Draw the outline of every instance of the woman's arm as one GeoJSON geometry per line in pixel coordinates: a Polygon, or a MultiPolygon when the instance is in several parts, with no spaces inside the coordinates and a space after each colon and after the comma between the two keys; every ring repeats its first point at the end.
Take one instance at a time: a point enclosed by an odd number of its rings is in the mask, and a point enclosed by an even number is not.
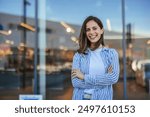
{"type": "Polygon", "coordinates": [[[117,54],[116,50],[112,49],[111,54],[110,52],[112,59],[110,68],[111,67],[112,67],[110,71],[108,69],[108,72],[104,74],[98,75],[94,75],[86,74],[84,75],[84,79],[85,83],[96,85],[109,85],[114,84],[118,81],[119,75],[119,63],[118,52],[117,54]]]}
{"type": "MultiPolygon", "coordinates": [[[[89,89],[94,88],[99,86],[95,86],[91,84],[87,83],[85,83],[85,81],[81,79],[80,80],[77,76],[71,75],[72,79],[71,77],[72,81],[73,88],[74,87],[87,89],[89,89]]],[[[72,69],[72,70],[76,69],[76,70],[80,71],[80,55],[77,53],[76,53],[73,58],[72,69]]],[[[83,74],[82,72],[81,74],[83,74]]],[[[99,87],[100,89],[100,86],[99,87]]]]}

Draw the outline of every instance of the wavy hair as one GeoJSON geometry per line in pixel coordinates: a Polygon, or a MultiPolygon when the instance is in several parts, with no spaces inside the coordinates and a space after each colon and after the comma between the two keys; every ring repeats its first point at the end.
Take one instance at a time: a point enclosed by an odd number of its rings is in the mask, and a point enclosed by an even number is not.
{"type": "MultiPolygon", "coordinates": [[[[103,29],[103,25],[101,21],[101,20],[96,17],[92,16],[88,16],[84,21],[82,25],[79,37],[79,49],[77,50],[80,54],[81,53],[85,54],[85,51],[88,50],[86,49],[90,47],[90,43],[91,44],[86,35],[86,25],[89,21],[93,20],[94,21],[98,24],[101,29],[103,29]]],[[[97,49],[100,45],[101,43],[103,47],[104,45],[104,35],[103,37],[104,33],[103,33],[98,41],[99,42],[96,42],[95,46],[92,48],[90,49],[94,50],[97,49]]]]}

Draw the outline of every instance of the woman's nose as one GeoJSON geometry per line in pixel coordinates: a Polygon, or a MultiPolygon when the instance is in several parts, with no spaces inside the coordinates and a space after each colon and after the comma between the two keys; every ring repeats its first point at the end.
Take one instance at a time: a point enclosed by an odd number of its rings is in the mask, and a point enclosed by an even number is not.
{"type": "Polygon", "coordinates": [[[90,30],[89,33],[92,34],[94,33],[94,30],[90,30]]]}

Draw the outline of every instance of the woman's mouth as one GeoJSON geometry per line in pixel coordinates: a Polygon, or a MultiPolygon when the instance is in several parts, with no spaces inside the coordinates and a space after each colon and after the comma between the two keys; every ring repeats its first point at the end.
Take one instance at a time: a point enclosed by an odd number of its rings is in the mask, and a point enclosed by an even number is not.
{"type": "Polygon", "coordinates": [[[98,36],[95,35],[93,36],[89,36],[89,38],[93,40],[94,39],[98,36]]]}

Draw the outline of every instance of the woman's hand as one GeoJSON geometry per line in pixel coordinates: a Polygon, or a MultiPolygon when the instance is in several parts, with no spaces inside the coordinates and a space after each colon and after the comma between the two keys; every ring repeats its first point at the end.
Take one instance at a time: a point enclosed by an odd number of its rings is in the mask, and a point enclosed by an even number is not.
{"type": "Polygon", "coordinates": [[[78,77],[76,78],[83,80],[84,78],[84,74],[78,69],[72,69],[72,70],[71,74],[72,78],[78,77]]]}
{"type": "Polygon", "coordinates": [[[107,70],[108,73],[112,73],[113,69],[114,68],[110,65],[107,70]]]}

